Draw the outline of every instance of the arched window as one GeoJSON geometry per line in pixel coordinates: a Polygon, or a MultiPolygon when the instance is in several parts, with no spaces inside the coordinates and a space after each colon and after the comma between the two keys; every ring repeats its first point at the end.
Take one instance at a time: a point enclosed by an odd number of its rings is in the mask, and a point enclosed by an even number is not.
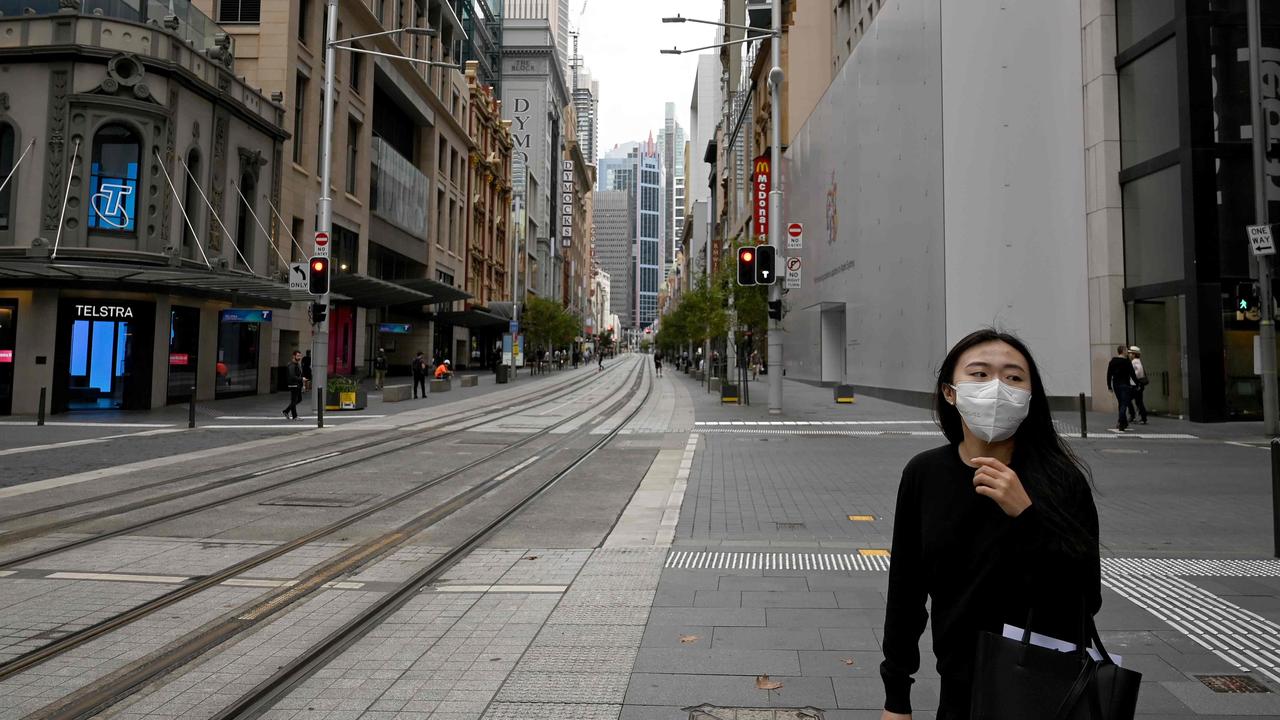
{"type": "Polygon", "coordinates": [[[250,270],[253,257],[253,237],[256,226],[251,213],[251,209],[248,203],[252,201],[256,193],[256,181],[250,173],[246,172],[240,177],[240,196],[238,206],[238,214],[236,232],[236,243],[240,253],[250,265],[250,270]]]}
{"type": "Polygon", "coordinates": [[[111,124],[103,127],[94,136],[90,174],[88,227],[101,231],[131,233],[135,231],[140,157],[140,142],[135,132],[123,125],[111,124]]]}
{"type": "Polygon", "coordinates": [[[198,150],[192,148],[188,153],[186,164],[190,173],[187,177],[182,202],[190,226],[184,221],[182,235],[183,239],[182,248],[183,257],[193,257],[198,240],[193,234],[191,228],[199,228],[199,212],[201,200],[196,185],[197,180],[200,176],[200,156],[198,150]]]}
{"type": "MultiPolygon", "coordinates": [[[[16,159],[15,152],[16,133],[11,125],[4,123],[0,123],[0,183],[4,182],[12,170],[16,159]]],[[[12,204],[14,179],[10,179],[8,184],[0,192],[0,231],[6,231],[12,229],[12,204]]]]}

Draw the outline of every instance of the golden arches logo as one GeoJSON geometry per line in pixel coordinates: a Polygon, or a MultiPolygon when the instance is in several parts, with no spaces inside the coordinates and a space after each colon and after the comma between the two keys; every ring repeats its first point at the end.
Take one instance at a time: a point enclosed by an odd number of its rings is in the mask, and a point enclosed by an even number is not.
{"type": "Polygon", "coordinates": [[[769,171],[769,164],[768,160],[762,159],[756,161],[755,168],[755,172],[760,173],[769,171]]]}

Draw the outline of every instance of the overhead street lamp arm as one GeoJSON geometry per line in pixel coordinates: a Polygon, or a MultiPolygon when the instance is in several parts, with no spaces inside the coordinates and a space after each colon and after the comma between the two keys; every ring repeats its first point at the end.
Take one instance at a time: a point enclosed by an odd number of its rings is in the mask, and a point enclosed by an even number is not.
{"type": "Polygon", "coordinates": [[[327,43],[336,48],[349,49],[342,44],[356,41],[371,38],[403,33],[421,36],[433,37],[437,34],[436,30],[430,28],[406,27],[372,33],[340,39],[331,40],[327,43]]]}
{"type": "Polygon", "coordinates": [[[667,49],[661,49],[659,53],[676,55],[701,51],[703,50],[719,48],[751,42],[766,37],[774,37],[770,34],[766,33],[759,36],[730,41],[697,48],[685,49],[679,49],[675,48],[667,49]]]}
{"type": "Polygon", "coordinates": [[[422,60],[405,56],[360,48],[343,46],[336,46],[335,49],[345,50],[351,52],[379,56],[402,61],[434,67],[443,67],[452,68],[460,71],[464,70],[464,66],[458,63],[449,63],[434,61],[422,60]]]}
{"type": "Polygon", "coordinates": [[[678,15],[671,17],[665,17],[661,19],[664,24],[679,23],[694,23],[710,25],[733,29],[739,29],[751,31],[757,33],[761,36],[768,36],[777,34],[775,31],[762,29],[754,26],[720,22],[689,18],[678,15]]]}

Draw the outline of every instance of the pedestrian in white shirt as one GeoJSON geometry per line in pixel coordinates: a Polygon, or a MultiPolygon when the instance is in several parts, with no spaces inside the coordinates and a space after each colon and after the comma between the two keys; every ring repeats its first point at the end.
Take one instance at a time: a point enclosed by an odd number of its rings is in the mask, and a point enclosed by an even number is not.
{"type": "Polygon", "coordinates": [[[1141,424],[1147,424],[1148,412],[1143,399],[1145,388],[1149,383],[1141,359],[1141,352],[1139,346],[1129,346],[1129,353],[1136,377],[1138,381],[1137,386],[1131,390],[1131,403],[1128,408],[1129,418],[1131,423],[1137,415],[1140,419],[1141,424]],[[1135,416],[1134,405],[1138,408],[1135,416]]]}

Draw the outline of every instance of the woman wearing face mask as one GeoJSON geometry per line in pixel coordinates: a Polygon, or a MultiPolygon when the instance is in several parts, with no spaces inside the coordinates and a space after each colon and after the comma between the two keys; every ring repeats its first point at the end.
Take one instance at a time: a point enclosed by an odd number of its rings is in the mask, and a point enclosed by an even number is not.
{"type": "Polygon", "coordinates": [[[1097,514],[1085,468],[1058,435],[1053,425],[1043,383],[1027,347],[1013,335],[983,329],[961,340],[942,361],[934,408],[948,444],[913,457],[904,470],[897,498],[881,670],[886,696],[882,720],[911,720],[910,688],[920,663],[918,642],[928,618],[926,598],[931,598],[933,647],[941,680],[938,720],[968,720],[975,650],[980,631],[1001,633],[1004,623],[1023,627],[1032,607],[1034,631],[1070,641],[1079,638],[1083,612],[1096,613],[1101,604],[1097,514]]]}

